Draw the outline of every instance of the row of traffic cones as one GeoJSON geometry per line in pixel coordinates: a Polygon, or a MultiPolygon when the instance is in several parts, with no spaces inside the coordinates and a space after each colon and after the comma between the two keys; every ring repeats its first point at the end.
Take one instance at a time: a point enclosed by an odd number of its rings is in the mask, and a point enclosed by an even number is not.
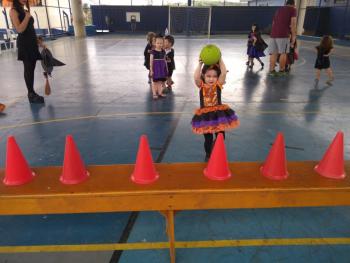
{"type": "MultiPolygon", "coordinates": [[[[7,150],[5,170],[5,177],[3,181],[4,184],[10,186],[22,185],[31,181],[34,179],[35,173],[31,170],[14,137],[10,136],[7,142],[7,150]]],[[[71,134],[66,137],[65,153],[64,158],[63,168],[60,180],[63,184],[76,184],[80,183],[84,181],[88,178],[89,174],[85,167],[84,163],[77,148],[71,134]]]]}
{"type": "MultiPolygon", "coordinates": [[[[4,184],[7,185],[21,185],[31,181],[35,175],[31,170],[13,136],[9,136],[8,140],[4,184]]],[[[315,168],[316,172],[325,177],[336,179],[341,179],[345,177],[344,164],[344,137],[343,132],[338,132],[319,164],[315,168]]],[[[65,184],[77,184],[86,180],[89,176],[79,152],[71,135],[66,136],[66,142],[63,168],[60,181],[65,184]]],[[[266,177],[275,180],[282,180],[288,177],[284,138],[282,133],[278,133],[274,143],[264,164],[261,168],[261,173],[266,177]]],[[[130,179],[134,182],[140,184],[149,184],[155,182],[159,177],[154,165],[147,137],[141,136],[135,167],[130,179]]],[[[214,180],[226,180],[231,177],[231,173],[229,169],[223,135],[219,134],[215,144],[207,166],[204,171],[204,175],[208,178],[214,180]]]]}
{"type": "MultiPolygon", "coordinates": [[[[341,179],[345,178],[344,161],[344,137],[343,132],[339,131],[318,165],[314,168],[317,173],[325,177],[335,179],[341,179]]],[[[284,137],[282,133],[278,133],[274,143],[263,166],[260,169],[263,176],[273,180],[282,180],[287,179],[288,175],[285,148],[284,137]]],[[[204,175],[211,180],[226,180],[230,178],[231,174],[228,163],[223,135],[219,134],[216,141],[210,158],[207,166],[204,170],[204,175]]],[[[146,184],[156,181],[159,177],[153,163],[151,153],[146,136],[142,136],[141,139],[135,167],[132,179],[135,183],[146,184]]]]}
{"type": "MultiPolygon", "coordinates": [[[[337,179],[341,179],[345,178],[344,161],[344,136],[343,132],[339,131],[328,148],[320,162],[315,166],[314,170],[320,175],[328,178],[337,179]]],[[[275,180],[282,180],[288,178],[287,163],[285,149],[284,137],[282,133],[278,133],[274,143],[266,160],[264,164],[261,168],[261,173],[266,177],[275,180]]]]}

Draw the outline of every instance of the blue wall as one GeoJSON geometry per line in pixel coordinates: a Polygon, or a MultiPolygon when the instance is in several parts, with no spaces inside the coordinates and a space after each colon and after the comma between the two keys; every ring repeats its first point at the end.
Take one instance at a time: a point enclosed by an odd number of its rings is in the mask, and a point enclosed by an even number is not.
{"type": "Polygon", "coordinates": [[[131,27],[130,23],[126,22],[126,12],[140,12],[140,18],[141,22],[136,25],[136,31],[141,32],[153,31],[157,33],[160,32],[164,32],[164,31],[168,24],[168,7],[156,6],[91,6],[93,24],[95,25],[97,30],[105,30],[107,29],[113,32],[131,32],[131,27]],[[105,20],[106,15],[110,17],[113,23],[108,27],[105,20]]]}
{"type": "MultiPolygon", "coordinates": [[[[137,23],[136,31],[141,32],[153,31],[156,32],[164,32],[164,31],[168,24],[168,7],[146,6],[91,6],[93,23],[96,26],[97,30],[109,30],[113,32],[131,32],[131,24],[126,22],[126,12],[140,12],[141,23],[137,23]],[[105,19],[106,15],[110,17],[113,23],[109,26],[107,25],[105,19]]],[[[277,8],[278,7],[212,7],[212,16],[211,33],[214,34],[237,33],[245,33],[249,31],[253,23],[258,23],[265,33],[267,32],[271,26],[273,15],[277,8]]]]}
{"type": "Polygon", "coordinates": [[[211,30],[213,34],[228,33],[243,33],[249,32],[252,24],[257,23],[264,33],[269,32],[274,14],[278,7],[212,7],[212,23],[211,30]]]}
{"type": "Polygon", "coordinates": [[[335,6],[333,7],[320,7],[322,8],[314,7],[307,7],[305,17],[304,25],[305,33],[308,35],[320,36],[327,35],[331,35],[337,38],[344,38],[345,35],[350,36],[350,7],[345,7],[335,6]]]}
{"type": "MultiPolygon", "coordinates": [[[[164,6],[91,6],[93,22],[97,29],[107,29],[113,32],[131,32],[131,27],[130,23],[126,22],[126,12],[140,12],[141,22],[137,23],[136,32],[142,32],[153,31],[157,33],[163,32],[168,25],[168,7],[164,6]],[[105,19],[106,15],[110,17],[112,24],[108,26],[105,19]]],[[[247,7],[212,7],[211,32],[213,34],[244,33],[249,31],[252,23],[258,23],[264,33],[268,33],[271,26],[273,16],[278,7],[253,6],[247,7]]],[[[350,6],[335,6],[331,7],[307,7],[304,24],[305,33],[309,35],[320,36],[328,34],[338,38],[342,38],[346,35],[350,35],[350,6]]],[[[184,31],[189,30],[186,26],[184,31]]]]}

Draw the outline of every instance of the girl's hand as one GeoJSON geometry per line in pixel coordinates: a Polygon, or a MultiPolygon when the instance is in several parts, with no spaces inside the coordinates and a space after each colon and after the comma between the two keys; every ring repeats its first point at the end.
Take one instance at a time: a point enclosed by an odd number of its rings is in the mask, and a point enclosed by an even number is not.
{"type": "Polygon", "coordinates": [[[25,12],[25,19],[29,19],[28,20],[32,17],[31,16],[30,12],[26,11],[25,12]]]}

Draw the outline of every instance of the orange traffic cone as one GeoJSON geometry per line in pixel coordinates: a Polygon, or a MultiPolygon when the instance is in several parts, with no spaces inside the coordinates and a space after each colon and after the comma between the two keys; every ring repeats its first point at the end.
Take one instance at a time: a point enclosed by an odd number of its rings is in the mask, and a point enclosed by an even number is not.
{"type": "Polygon", "coordinates": [[[273,180],[282,180],[288,178],[287,164],[285,150],[284,135],[280,132],[279,132],[264,164],[261,168],[261,173],[266,177],[273,180]]]}
{"type": "Polygon", "coordinates": [[[82,182],[88,178],[89,174],[85,167],[84,163],[77,148],[72,136],[68,135],[66,138],[65,152],[64,159],[62,175],[61,174],[60,181],[64,184],[77,184],[82,182]]]}
{"type": "Polygon", "coordinates": [[[344,138],[343,132],[339,131],[328,148],[319,164],[315,166],[315,171],[321,175],[328,178],[338,179],[342,179],[346,176],[344,168],[344,138]]]}
{"type": "Polygon", "coordinates": [[[4,111],[6,107],[4,104],[0,103],[0,113],[4,111]]]}
{"type": "Polygon", "coordinates": [[[5,171],[5,177],[3,181],[4,185],[12,186],[21,185],[31,181],[35,174],[31,170],[19,147],[16,142],[15,138],[11,135],[8,139],[7,144],[6,164],[5,171]]]}
{"type": "Polygon", "coordinates": [[[204,169],[204,175],[208,178],[212,180],[225,180],[230,178],[231,177],[231,173],[228,166],[228,162],[226,154],[226,151],[224,142],[224,138],[222,133],[220,133],[217,138],[210,158],[206,169],[204,169]]]}
{"type": "Polygon", "coordinates": [[[140,139],[139,149],[138,150],[136,162],[134,170],[131,176],[131,180],[136,183],[139,184],[148,184],[152,183],[158,179],[159,177],[154,165],[151,153],[146,135],[142,135],[140,139]]]}

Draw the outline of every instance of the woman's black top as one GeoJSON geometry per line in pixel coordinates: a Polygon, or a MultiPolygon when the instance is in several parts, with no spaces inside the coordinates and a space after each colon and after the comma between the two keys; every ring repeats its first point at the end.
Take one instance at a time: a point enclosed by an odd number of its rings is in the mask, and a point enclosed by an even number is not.
{"type": "MultiPolygon", "coordinates": [[[[39,52],[37,41],[37,36],[34,27],[34,21],[33,17],[31,17],[26,28],[22,33],[18,33],[17,41],[18,53],[18,60],[25,61],[31,61],[42,60],[41,56],[39,52]]],[[[24,20],[25,16],[25,11],[23,10],[18,10],[16,9],[20,23],[24,20]]]]}

